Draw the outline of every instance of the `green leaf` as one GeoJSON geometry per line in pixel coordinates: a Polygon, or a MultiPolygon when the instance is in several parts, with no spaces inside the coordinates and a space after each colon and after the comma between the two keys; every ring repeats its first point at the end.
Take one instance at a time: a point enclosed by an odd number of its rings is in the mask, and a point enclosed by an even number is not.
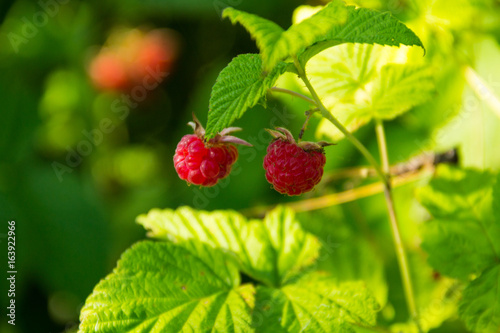
{"type": "Polygon", "coordinates": [[[223,129],[231,125],[234,121],[242,116],[247,109],[252,107],[265,98],[268,89],[272,87],[279,76],[285,72],[286,68],[286,63],[280,63],[267,75],[262,74],[261,68],[262,64],[260,57],[255,54],[243,54],[234,58],[220,73],[213,87],[209,103],[209,109],[207,126],[206,131],[206,137],[210,138],[214,136],[223,129]]]}
{"type": "Polygon", "coordinates": [[[80,332],[180,332],[353,332],[354,327],[374,326],[378,304],[362,283],[337,283],[331,276],[315,273],[303,274],[302,270],[311,264],[318,252],[318,240],[301,229],[291,210],[280,207],[271,212],[261,221],[246,221],[244,217],[235,212],[200,212],[184,207],[177,210],[153,210],[147,215],[139,216],[138,221],[148,229],[151,236],[169,241],[163,242],[141,242],[125,252],[113,273],[99,283],[88,299],[81,313],[80,332]],[[268,286],[258,286],[258,305],[256,301],[256,289],[250,285],[241,285],[237,264],[234,259],[238,259],[241,265],[252,276],[264,282],[268,286]]]}
{"type": "MultiPolygon", "coordinates": [[[[286,31],[274,23],[260,17],[231,8],[226,8],[223,13],[223,17],[229,17],[232,22],[242,24],[256,41],[261,53],[263,70],[268,73],[281,61],[292,56],[298,56],[304,66],[311,57],[332,46],[344,43],[364,43],[396,46],[405,45],[423,46],[419,38],[402,23],[388,13],[381,13],[373,10],[348,6],[339,1],[333,1],[318,10],[308,6],[299,7],[294,16],[304,16],[299,14],[306,11],[314,14],[294,24],[286,31]]],[[[343,82],[358,91],[358,100],[345,100],[341,89],[333,96],[319,94],[323,99],[327,96],[334,102],[330,109],[340,110],[340,114],[334,114],[348,129],[353,130],[370,121],[373,116],[385,119],[390,119],[429,99],[434,89],[431,70],[423,66],[416,66],[411,67],[389,66],[373,77],[370,82],[361,82],[353,80],[341,81],[345,76],[345,70],[325,71],[323,66],[320,72],[322,76],[329,75],[336,81],[330,90],[338,88],[339,82],[343,82]]],[[[238,83],[241,90],[247,87],[238,80],[231,81],[232,72],[227,71],[227,79],[217,89],[230,87],[220,95],[212,94],[208,125],[208,137],[212,136],[243,114],[245,110],[255,104],[265,92],[260,91],[256,94],[240,96],[240,92],[231,85],[238,83]],[[220,107],[213,106],[218,99],[224,101],[220,107]]],[[[333,63],[345,68],[353,60],[342,61],[337,57],[333,57],[326,66],[330,67],[333,63]]],[[[330,126],[322,124],[333,132],[329,136],[335,140],[341,138],[342,134],[330,126]]],[[[367,79],[373,71],[366,62],[361,70],[366,71],[367,79]]],[[[279,65],[279,75],[271,80],[273,84],[286,69],[283,65],[279,65]]],[[[364,57],[357,56],[350,58],[365,62],[364,57]]]]}
{"type": "Polygon", "coordinates": [[[384,119],[392,119],[416,106],[425,102],[430,99],[434,91],[434,85],[432,69],[428,66],[411,64],[401,65],[403,64],[389,64],[382,67],[378,77],[374,82],[374,88],[372,94],[371,108],[375,118],[384,119]]]}
{"type": "Polygon", "coordinates": [[[423,241],[422,246],[429,254],[429,262],[431,266],[446,275],[461,279],[467,279],[470,275],[479,273],[499,260],[500,246],[500,221],[493,218],[492,205],[492,188],[496,180],[494,176],[488,172],[482,172],[470,169],[463,170],[446,166],[442,166],[438,168],[436,176],[427,187],[421,189],[418,194],[420,201],[429,211],[436,218],[424,224],[422,230],[423,241]]]}
{"type": "Polygon", "coordinates": [[[340,332],[354,332],[353,326],[371,326],[375,325],[378,306],[376,302],[362,283],[346,283],[339,285],[329,277],[316,274],[307,275],[293,284],[287,285],[278,290],[262,286],[257,288],[255,308],[253,312],[253,325],[260,332],[340,332]]]}
{"type": "Polygon", "coordinates": [[[338,243],[338,248],[325,249],[320,256],[327,259],[320,262],[320,269],[327,269],[334,277],[340,281],[345,281],[362,280],[374,296],[379,304],[383,306],[387,301],[388,288],[384,270],[384,265],[380,253],[365,239],[358,235],[349,237],[343,240],[338,243]]]}
{"type": "MultiPolygon", "coordinates": [[[[408,62],[415,50],[410,47],[403,47],[399,48],[376,45],[362,44],[346,44],[323,51],[308,62],[306,69],[312,84],[328,110],[346,127],[352,132],[367,123],[373,118],[391,119],[409,110],[414,106],[422,104],[431,98],[435,88],[432,69],[425,64],[408,62]]],[[[327,121],[323,121],[318,129],[319,134],[323,134],[334,140],[343,139],[343,134],[327,121]]]]}
{"type": "Polygon", "coordinates": [[[289,29],[285,31],[275,23],[252,14],[237,10],[233,8],[226,8],[223,13],[223,18],[228,17],[233,24],[238,23],[244,26],[250,34],[255,40],[261,52],[263,63],[262,69],[266,72],[272,70],[278,62],[292,56],[297,55],[307,47],[324,38],[335,26],[345,23],[347,16],[347,10],[341,1],[332,1],[315,14],[299,23],[292,25],[289,29]]]}
{"type": "Polygon", "coordinates": [[[480,277],[471,282],[469,286],[463,291],[463,298],[459,310],[460,317],[463,319],[468,329],[474,332],[483,333],[496,333],[500,331],[500,265],[497,264],[483,272],[480,277]]]}
{"type": "MultiPolygon", "coordinates": [[[[395,46],[405,45],[410,46],[414,45],[424,48],[423,44],[413,31],[412,31],[390,13],[388,12],[379,12],[371,9],[363,8],[356,8],[353,6],[346,6],[348,13],[348,17],[345,23],[334,26],[325,37],[324,40],[314,45],[304,52],[300,57],[300,61],[305,65],[310,58],[322,51],[333,46],[343,43],[358,43],[375,44],[395,46]]],[[[295,10],[300,11],[310,10],[308,6],[301,6],[295,10]]]]}
{"type": "Polygon", "coordinates": [[[79,332],[175,332],[184,331],[211,332],[252,332],[250,310],[253,305],[253,287],[248,285],[239,286],[240,281],[237,267],[226,258],[221,252],[200,243],[189,243],[179,246],[169,243],[156,243],[148,241],[139,243],[125,252],[114,271],[97,285],[81,311],[81,321],[79,332]]]}
{"type": "Polygon", "coordinates": [[[287,283],[294,277],[298,275],[314,262],[318,254],[320,244],[316,238],[302,230],[299,223],[295,220],[294,213],[289,209],[279,207],[268,214],[263,221],[248,221],[239,213],[228,211],[218,211],[212,212],[196,211],[188,207],[182,207],[174,211],[170,209],[161,210],[153,209],[146,215],[139,216],[137,220],[149,231],[148,236],[176,241],[195,239],[216,248],[223,249],[236,257],[243,271],[255,279],[272,286],[279,286],[287,283]]]}

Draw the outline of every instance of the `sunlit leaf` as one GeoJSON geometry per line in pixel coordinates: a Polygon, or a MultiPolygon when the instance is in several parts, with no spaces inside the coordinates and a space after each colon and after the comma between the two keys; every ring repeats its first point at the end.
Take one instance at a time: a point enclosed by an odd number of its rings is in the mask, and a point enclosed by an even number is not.
{"type": "Polygon", "coordinates": [[[188,207],[183,207],[174,211],[169,209],[163,210],[152,209],[147,215],[138,216],[138,222],[148,229],[150,237],[180,241],[190,239],[196,239],[216,248],[224,249],[236,257],[244,272],[256,279],[270,285],[277,286],[284,284],[291,278],[308,266],[313,263],[318,254],[320,244],[316,238],[302,230],[299,223],[295,219],[292,211],[284,208],[278,208],[267,215],[263,221],[248,221],[241,215],[235,212],[227,211],[220,211],[210,212],[196,211],[188,207]]]}
{"type": "Polygon", "coordinates": [[[231,8],[226,8],[223,13],[223,17],[228,17],[233,23],[239,23],[244,26],[255,40],[261,52],[263,63],[263,70],[267,72],[273,69],[278,62],[287,58],[290,56],[297,55],[307,47],[322,39],[336,26],[345,23],[347,16],[347,11],[342,2],[336,1],[332,1],[319,11],[310,17],[297,24],[292,25],[288,30],[284,30],[273,22],[267,20],[251,14],[231,8]]]}
{"type": "Polygon", "coordinates": [[[259,332],[354,332],[353,326],[375,326],[376,313],[378,306],[374,299],[362,283],[347,283],[339,285],[329,277],[319,277],[314,274],[302,279],[293,284],[287,285],[279,289],[271,289],[267,287],[257,287],[255,310],[253,314],[253,323],[259,332]]]}
{"type": "Polygon", "coordinates": [[[409,64],[405,65],[399,64],[389,64],[382,67],[378,77],[373,83],[373,88],[371,102],[370,106],[375,118],[384,119],[391,119],[411,109],[412,107],[423,103],[430,99],[434,90],[434,85],[432,69],[426,66],[409,64]]]}
{"type": "Polygon", "coordinates": [[[177,332],[181,331],[220,332],[251,332],[250,308],[253,307],[253,287],[249,285],[238,286],[240,282],[237,267],[229,261],[221,252],[201,243],[188,243],[183,246],[176,246],[170,243],[140,242],[125,252],[114,271],[97,285],[87,300],[81,312],[80,332],[177,332]]]}
{"type": "MultiPolygon", "coordinates": [[[[408,59],[415,50],[410,47],[403,47],[399,48],[365,44],[344,44],[324,51],[312,58],[308,63],[306,69],[312,83],[323,103],[338,120],[351,131],[354,131],[374,118],[385,119],[391,119],[430,99],[435,89],[432,69],[425,64],[412,62],[408,63],[408,59]]],[[[318,133],[334,140],[340,140],[344,135],[327,121],[323,121],[318,128],[318,133]]]]}
{"type": "MultiPolygon", "coordinates": [[[[324,40],[314,45],[304,52],[299,58],[304,65],[311,57],[328,48],[343,43],[358,43],[375,44],[395,46],[406,45],[410,46],[415,45],[423,48],[423,44],[413,31],[388,12],[380,12],[375,10],[364,8],[357,8],[353,6],[346,6],[348,13],[348,17],[345,24],[335,25],[324,38],[324,40]]],[[[303,11],[310,10],[310,6],[301,6],[295,11],[303,11]]]]}

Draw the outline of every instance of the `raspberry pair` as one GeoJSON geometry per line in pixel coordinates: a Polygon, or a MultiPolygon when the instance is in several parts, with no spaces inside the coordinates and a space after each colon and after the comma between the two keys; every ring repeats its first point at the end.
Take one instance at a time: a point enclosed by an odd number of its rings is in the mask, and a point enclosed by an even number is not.
{"type": "MultiPolygon", "coordinates": [[[[310,142],[302,142],[296,143],[292,135],[287,129],[278,128],[274,130],[268,130],[274,139],[267,148],[267,154],[264,159],[263,165],[266,172],[266,178],[278,192],[292,196],[311,191],[319,182],[323,174],[323,170],[326,160],[323,147],[330,144],[323,142],[316,143],[310,142]]],[[[207,141],[204,139],[205,131],[196,118],[194,122],[188,123],[193,127],[195,134],[185,135],[178,144],[174,157],[174,164],[179,177],[191,184],[205,186],[214,186],[219,180],[228,176],[238,156],[238,152],[233,143],[251,146],[248,142],[227,134],[242,129],[231,127],[222,131],[212,139],[207,141]]]]}

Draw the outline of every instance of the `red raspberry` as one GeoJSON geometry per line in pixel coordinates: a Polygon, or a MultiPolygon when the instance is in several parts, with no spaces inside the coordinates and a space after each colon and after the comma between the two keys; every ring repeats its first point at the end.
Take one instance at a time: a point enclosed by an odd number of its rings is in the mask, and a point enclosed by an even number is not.
{"type": "Polygon", "coordinates": [[[193,185],[211,186],[215,185],[219,179],[222,179],[229,175],[232,165],[236,162],[238,155],[237,148],[229,143],[235,143],[249,145],[250,144],[238,138],[226,134],[241,129],[237,128],[227,128],[206,143],[204,137],[205,131],[199,122],[195,117],[195,121],[188,123],[194,128],[195,134],[185,135],[178,144],[173,159],[175,168],[180,178],[193,185]]]}
{"type": "Polygon", "coordinates": [[[275,139],[270,144],[267,149],[267,154],[264,158],[263,166],[266,171],[266,178],[273,186],[276,191],[291,196],[300,194],[311,191],[321,180],[326,159],[323,148],[330,144],[323,142],[316,143],[310,142],[300,142],[298,145],[289,131],[283,128],[277,128],[278,131],[268,130],[275,139]]]}

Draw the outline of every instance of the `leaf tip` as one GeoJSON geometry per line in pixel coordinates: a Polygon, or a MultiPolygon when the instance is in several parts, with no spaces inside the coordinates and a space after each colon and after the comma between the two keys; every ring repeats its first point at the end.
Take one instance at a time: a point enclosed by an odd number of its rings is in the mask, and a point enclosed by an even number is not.
{"type": "Polygon", "coordinates": [[[234,18],[231,14],[235,12],[236,10],[232,7],[227,7],[222,10],[221,18],[222,16],[223,20],[225,18],[229,18],[234,25],[235,21],[234,23],[234,18]]]}

